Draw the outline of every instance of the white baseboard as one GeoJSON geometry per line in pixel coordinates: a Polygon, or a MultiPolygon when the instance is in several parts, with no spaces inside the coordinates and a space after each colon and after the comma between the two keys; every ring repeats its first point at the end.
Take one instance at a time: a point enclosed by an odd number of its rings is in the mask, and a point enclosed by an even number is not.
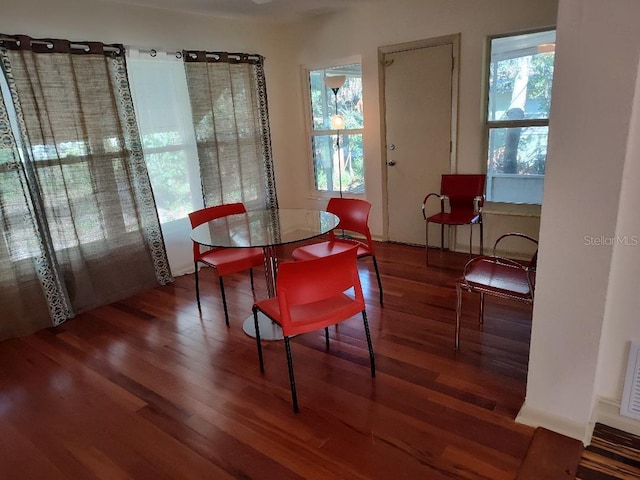
{"type": "Polygon", "coordinates": [[[525,403],[518,414],[515,420],[516,422],[535,427],[542,427],[555,432],[581,441],[585,445],[589,445],[593,431],[594,423],[590,422],[586,423],[575,422],[564,418],[552,415],[546,412],[528,407],[525,403]]]}
{"type": "Polygon", "coordinates": [[[594,417],[596,422],[624,431],[636,435],[640,436],[640,421],[624,416],[620,415],[620,401],[599,397],[596,407],[594,417]]]}
{"type": "Polygon", "coordinates": [[[525,403],[516,417],[516,422],[536,427],[543,427],[569,437],[582,441],[585,446],[590,443],[595,423],[600,423],[623,431],[629,433],[640,436],[640,421],[620,415],[620,401],[600,397],[597,401],[594,412],[592,421],[585,424],[568,420],[564,418],[555,416],[543,411],[538,410],[528,407],[525,403]]]}

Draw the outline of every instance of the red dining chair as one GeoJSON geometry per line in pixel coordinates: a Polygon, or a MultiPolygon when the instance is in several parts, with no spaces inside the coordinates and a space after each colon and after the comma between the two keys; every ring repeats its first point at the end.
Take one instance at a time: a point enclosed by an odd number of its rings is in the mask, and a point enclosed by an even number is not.
{"type": "Polygon", "coordinates": [[[258,319],[258,310],[281,326],[284,338],[294,413],[299,411],[290,342],[292,336],[324,328],[326,347],[329,348],[329,340],[328,327],[346,320],[361,312],[368,347],[371,372],[371,378],[375,377],[375,362],[364,299],[356,263],[357,247],[353,247],[339,253],[306,261],[283,262],[279,267],[276,283],[276,296],[255,303],[253,307],[260,371],[264,373],[264,367],[258,319]]]}
{"type": "Polygon", "coordinates": [[[441,224],[441,250],[444,250],[444,225],[469,225],[470,233],[469,246],[471,255],[472,251],[473,225],[477,224],[480,228],[480,256],[483,252],[483,235],[482,208],[484,201],[484,194],[486,175],[482,174],[444,174],[441,178],[441,186],[440,193],[430,193],[424,197],[422,208],[423,217],[426,222],[426,264],[429,264],[428,254],[429,246],[429,223],[441,224]],[[427,201],[432,197],[437,197],[440,201],[440,212],[427,217],[426,208],[427,201]]]}
{"type": "Polygon", "coordinates": [[[383,292],[379,270],[375,254],[374,246],[368,224],[368,219],[371,207],[370,203],[364,200],[349,198],[335,198],[328,200],[327,211],[336,215],[339,219],[339,223],[334,230],[330,232],[328,241],[308,245],[297,248],[291,253],[294,260],[308,260],[327,256],[344,251],[357,246],[357,258],[372,257],[379,290],[379,299],[381,306],[383,302],[383,292]],[[335,233],[336,229],[364,236],[363,240],[338,238],[335,233]]]}
{"type": "Polygon", "coordinates": [[[492,256],[481,256],[473,258],[465,265],[462,277],[457,280],[456,285],[457,298],[455,336],[455,349],[459,350],[460,323],[462,306],[462,290],[480,293],[479,324],[484,325],[484,305],[485,295],[489,295],[533,304],[535,285],[537,258],[537,240],[524,234],[515,232],[503,235],[496,240],[492,256]],[[522,238],[536,245],[535,252],[530,260],[526,262],[517,261],[495,255],[499,243],[506,238],[522,238]]]}
{"type": "MultiPolygon", "coordinates": [[[[253,274],[253,267],[263,265],[263,254],[261,248],[213,248],[202,252],[199,244],[193,241],[193,251],[195,274],[195,283],[198,308],[201,312],[199,288],[198,263],[215,268],[218,275],[225,316],[225,323],[229,327],[229,321],[227,305],[224,287],[223,276],[243,271],[248,269],[250,273],[252,291],[254,289],[253,274]]],[[[193,212],[188,215],[193,229],[208,221],[227,216],[246,212],[245,206],[241,203],[234,203],[208,207],[193,212]]]]}

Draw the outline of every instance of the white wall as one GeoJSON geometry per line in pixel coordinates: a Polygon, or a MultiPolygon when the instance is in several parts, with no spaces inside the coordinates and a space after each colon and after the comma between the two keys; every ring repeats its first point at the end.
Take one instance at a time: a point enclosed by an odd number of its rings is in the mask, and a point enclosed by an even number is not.
{"type": "MultiPolygon", "coordinates": [[[[382,46],[461,33],[461,49],[457,170],[461,173],[479,173],[484,171],[486,159],[483,123],[484,67],[484,49],[488,35],[521,31],[555,24],[557,3],[553,0],[531,2],[527,0],[398,0],[369,4],[348,13],[314,19],[300,25],[297,32],[298,53],[296,62],[300,64],[330,64],[337,59],[360,55],[362,59],[365,121],[365,138],[366,198],[372,203],[371,226],[374,237],[383,234],[383,196],[385,167],[383,163],[381,147],[384,142],[381,123],[382,107],[379,101],[378,48],[382,46]]],[[[308,156],[303,127],[305,120],[301,109],[302,89],[300,81],[293,103],[292,117],[299,128],[291,127],[290,163],[286,174],[290,179],[291,187],[285,192],[279,189],[281,203],[288,205],[304,199],[308,207],[322,206],[327,201],[311,199],[308,182],[299,180],[309,178],[308,156]]],[[[528,214],[515,220],[508,215],[486,216],[486,244],[491,244],[497,236],[516,227],[538,236],[539,210],[511,207],[503,211],[528,214]]],[[[467,249],[468,232],[460,231],[460,248],[467,249]]],[[[420,205],[416,205],[416,219],[421,222],[420,205]]]]}
{"type": "MultiPolygon", "coordinates": [[[[638,250],[620,248],[613,262],[613,246],[593,246],[590,237],[612,237],[638,225],[631,204],[638,194],[631,187],[624,199],[618,220],[625,162],[638,162],[627,153],[627,146],[640,50],[640,3],[635,0],[559,0],[556,64],[550,125],[550,139],[540,233],[539,269],[533,323],[527,393],[519,418],[522,422],[545,426],[582,440],[588,440],[594,403],[600,389],[608,395],[619,395],[621,358],[616,349],[622,348],[632,332],[638,333],[637,327],[632,327],[632,307],[637,305],[637,293],[617,289],[627,282],[638,283],[631,273],[638,260],[638,250]],[[595,377],[600,364],[600,383],[595,377]]],[[[628,173],[634,172],[637,166],[628,166],[628,173]]]]}
{"type": "MultiPolygon", "coordinates": [[[[620,406],[630,342],[640,343],[640,296],[638,291],[640,275],[640,217],[637,210],[640,203],[640,125],[640,63],[636,78],[635,97],[633,103],[633,114],[629,131],[626,160],[623,172],[620,201],[611,269],[605,306],[604,321],[596,381],[596,390],[599,402],[598,417],[602,417],[601,413],[610,416],[616,413],[620,406]]],[[[606,419],[614,426],[640,435],[640,422],[615,417],[606,419]]]]}
{"type": "Polygon", "coordinates": [[[271,25],[262,26],[255,22],[180,13],[95,0],[22,0],[3,5],[0,26],[2,33],[11,34],[23,33],[36,37],[52,37],[76,40],[98,40],[107,43],[119,43],[158,47],[169,50],[177,48],[198,49],[206,48],[219,50],[252,52],[261,51],[275,52],[278,30],[271,25]]]}

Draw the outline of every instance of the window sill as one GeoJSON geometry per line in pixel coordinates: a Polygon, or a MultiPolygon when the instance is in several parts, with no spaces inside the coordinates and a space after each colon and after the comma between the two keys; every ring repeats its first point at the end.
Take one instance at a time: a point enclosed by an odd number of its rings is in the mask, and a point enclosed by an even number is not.
{"type": "MultiPolygon", "coordinates": [[[[339,192],[320,192],[316,191],[309,194],[308,199],[316,201],[323,200],[327,200],[331,198],[340,196],[339,192]]],[[[365,199],[365,193],[350,193],[342,192],[342,196],[345,198],[358,198],[365,199]]]]}
{"type": "Polygon", "coordinates": [[[500,215],[526,217],[535,217],[539,218],[541,215],[541,205],[533,204],[518,204],[512,203],[490,202],[485,202],[483,209],[482,208],[483,215],[500,215]]]}

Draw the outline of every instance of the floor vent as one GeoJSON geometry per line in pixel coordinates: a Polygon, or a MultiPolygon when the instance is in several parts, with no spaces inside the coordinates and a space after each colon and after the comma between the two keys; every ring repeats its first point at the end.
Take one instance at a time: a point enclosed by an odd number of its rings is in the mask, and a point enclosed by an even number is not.
{"type": "Polygon", "coordinates": [[[620,413],[621,415],[640,420],[640,345],[632,343],[630,349],[629,354],[625,381],[620,413]]]}

